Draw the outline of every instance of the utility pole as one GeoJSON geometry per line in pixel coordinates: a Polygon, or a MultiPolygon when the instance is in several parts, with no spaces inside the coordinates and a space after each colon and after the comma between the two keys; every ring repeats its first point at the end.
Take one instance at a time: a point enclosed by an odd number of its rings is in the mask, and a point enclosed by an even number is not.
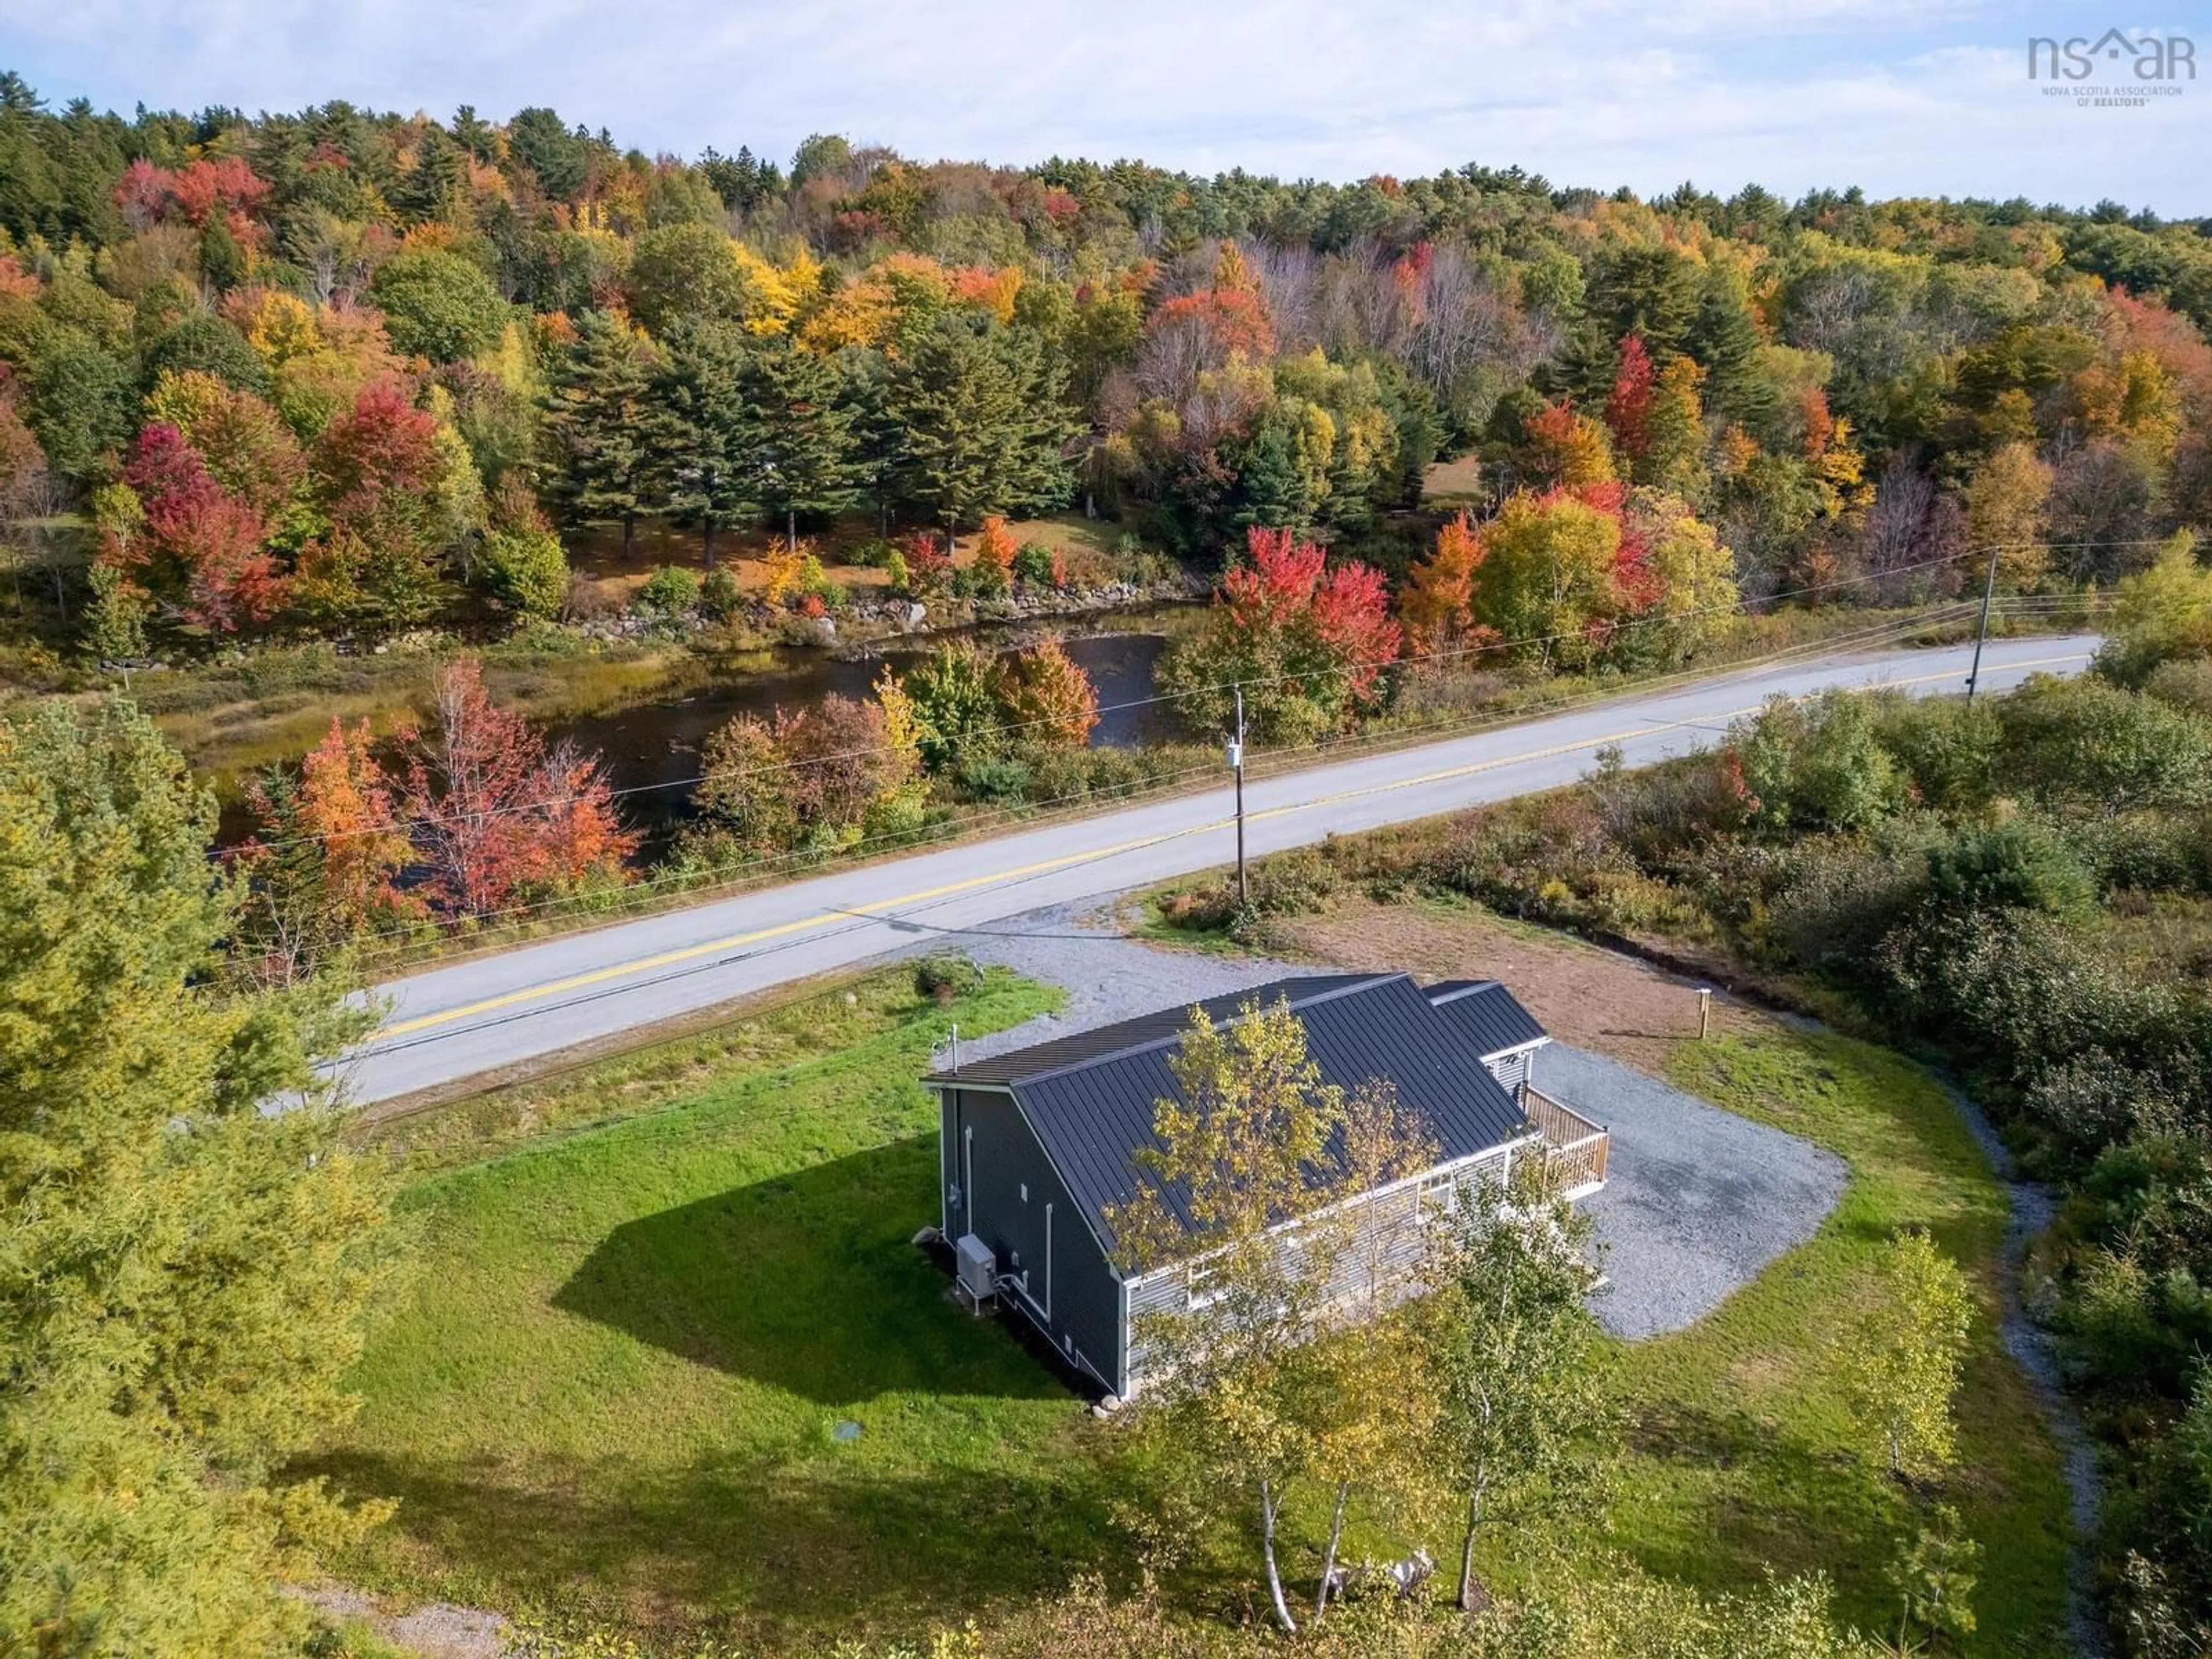
{"type": "Polygon", "coordinates": [[[1237,874],[1240,909],[1249,908],[1249,896],[1245,842],[1245,811],[1243,800],[1245,722],[1241,684],[1234,689],[1236,731],[1227,755],[1234,773],[1237,865],[1237,874]]]}
{"type": "Polygon", "coordinates": [[[1988,552],[1989,566],[1981,606],[1973,658],[1966,684],[1966,694],[1968,702],[1972,702],[1978,688],[1979,670],[1991,609],[1999,561],[1999,550],[1993,545],[1988,552]]]}

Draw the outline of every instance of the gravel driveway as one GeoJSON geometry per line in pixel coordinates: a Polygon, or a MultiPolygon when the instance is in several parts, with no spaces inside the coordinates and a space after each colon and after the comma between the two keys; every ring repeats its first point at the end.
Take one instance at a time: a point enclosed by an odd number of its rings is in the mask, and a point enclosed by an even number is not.
{"type": "Polygon", "coordinates": [[[1691,1325],[1785,1250],[1809,1237],[1836,1204],[1848,1177],[1848,1167],[1839,1157],[1786,1132],[1752,1122],[1597,1054],[1554,1042],[1537,1052],[1532,1078],[1535,1086],[1607,1127],[1612,1135],[1607,1187],[1584,1202],[1604,1247],[1608,1285],[1595,1304],[1600,1318],[1615,1334],[1635,1340],[1691,1325]]]}
{"type": "MultiPolygon", "coordinates": [[[[1608,1127],[1613,1136],[1607,1187],[1584,1203],[1595,1220],[1609,1282],[1595,1305],[1602,1322],[1617,1335],[1636,1340],[1689,1326],[1784,1251],[1810,1237],[1838,1200],[1849,1173],[1843,1159],[1791,1134],[1745,1120],[1601,1055],[1554,1042],[1536,1054],[1535,1085],[1608,1127]]],[[[1297,975],[1329,971],[1315,966],[1160,947],[1118,936],[1094,902],[1024,915],[987,930],[942,936],[915,950],[951,950],[1067,988],[1068,1008],[962,1046],[963,1057],[975,1060],[1117,1020],[1297,975]]]]}

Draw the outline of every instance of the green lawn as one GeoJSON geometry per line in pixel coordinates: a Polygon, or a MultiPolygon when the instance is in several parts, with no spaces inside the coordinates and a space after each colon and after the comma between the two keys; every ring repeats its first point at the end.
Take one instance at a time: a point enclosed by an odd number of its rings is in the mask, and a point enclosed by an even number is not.
{"type": "MultiPolygon", "coordinates": [[[[631,1091],[670,1102],[605,1127],[559,1133],[500,1158],[429,1175],[407,1191],[423,1260],[409,1298],[376,1337],[357,1377],[365,1410],[317,1465],[353,1489],[398,1498],[398,1518],[340,1571],[379,1589],[664,1629],[712,1620],[745,1639],[773,1643],[828,1627],[898,1629],[956,1621],[993,1599],[1060,1584],[1103,1545],[1085,1407],[1001,1326],[957,1310],[909,1237],[937,1214],[933,1109],[915,1080],[953,1019],[969,1035],[1003,1028],[1055,1005],[1059,994],[994,973],[981,993],[943,1007],[917,1000],[904,973],[862,981],[856,1006],[833,994],[752,1027],[735,1068],[678,1054],[672,1091],[617,1065],[594,1073],[616,1110],[631,1091]]],[[[532,1108],[559,1121],[579,1109],[573,1091],[532,1108]]]]}
{"type": "Polygon", "coordinates": [[[1975,1604],[1981,1626],[1970,1651],[2002,1655],[2063,1653],[2069,1513],[2058,1455],[2026,1378],[1999,1343],[1997,1270],[2007,1212],[2002,1190],[1942,1091],[1911,1062],[1864,1042],[1776,1027],[1755,1038],[1681,1043],[1670,1068],[1672,1082],[1732,1110],[1804,1136],[1843,1155],[1853,1174],[1840,1204],[1817,1234],[1690,1331],[1622,1349],[1640,1420],[1611,1516],[1615,1540],[1651,1570],[1713,1589],[1742,1586],[1770,1565],[1782,1573],[1821,1569],[1838,1585],[1840,1612],[1867,1626],[1894,1617],[1882,1571],[1907,1510],[1900,1495],[1857,1452],[1841,1395],[1836,1338],[1865,1289],[1874,1247],[1901,1224],[1921,1224],[1977,1279],[1982,1305],[1960,1398],[1960,1465],[1945,1493],[1984,1552],[1975,1604]]]}
{"type": "MultiPolygon", "coordinates": [[[[769,1015],[386,1131],[418,1176],[404,1204],[421,1237],[422,1268],[360,1369],[362,1416],[315,1465],[357,1492],[398,1498],[398,1519],[336,1571],[370,1588],[661,1632],[703,1626],[767,1652],[858,1632],[903,1637],[994,1616],[1091,1568],[1126,1574],[1103,1429],[1005,1327],[960,1311],[908,1237],[936,1212],[933,1114],[915,1080],[951,1021],[978,1035],[1053,1006],[1056,993],[994,973],[980,993],[944,1006],[917,1000],[905,973],[884,973],[769,1015]]],[[[2063,1607],[2065,1507],[2056,1455],[2021,1376],[1996,1345],[1993,1273],[2004,1220],[2002,1194],[1940,1090],[1912,1064],[1867,1044],[1763,1024],[1757,1036],[1680,1046],[1672,1079],[1711,1100],[1834,1148],[1854,1170],[1843,1204],[1817,1235],[1689,1332],[1620,1350],[1638,1419],[1595,1541],[1709,1591],[1755,1587],[1767,1570],[1827,1571],[1850,1618],[1873,1626],[1891,1617],[1882,1573],[1905,1506],[1850,1443],[1834,1346],[1878,1241],[1900,1223],[1922,1222],[1983,1281],[1985,1307],[1963,1399],[1962,1469],[1949,1494],[1984,1550],[1975,1653],[2055,1653],[2063,1607]]],[[[1191,1611],[1230,1606],[1250,1587],[1244,1553],[1226,1533],[1207,1549],[1213,1569],[1172,1592],[1191,1611]]],[[[1510,1548],[1491,1565],[1512,1581],[1510,1548]]]]}

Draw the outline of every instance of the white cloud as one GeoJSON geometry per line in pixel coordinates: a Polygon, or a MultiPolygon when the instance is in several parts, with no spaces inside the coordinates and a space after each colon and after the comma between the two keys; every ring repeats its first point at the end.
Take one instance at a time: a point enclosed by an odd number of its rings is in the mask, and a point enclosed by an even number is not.
{"type": "Polygon", "coordinates": [[[1395,0],[1359,9],[1307,0],[1132,0],[1118,5],[1040,0],[1018,7],[955,0],[925,7],[871,0],[720,5],[640,0],[618,10],[565,0],[342,0],[312,7],[270,0],[216,0],[189,13],[137,0],[84,0],[67,7],[0,0],[0,56],[56,98],[83,91],[100,103],[289,108],[329,98],[443,113],[466,101],[493,115],[541,102],[641,148],[693,154],[708,143],[785,155],[810,131],[841,131],[921,155],[1025,162],[1054,153],[1337,178],[1516,161],[1559,181],[1662,190],[1686,177],[1723,192],[1753,179],[1791,195],[1815,185],[1861,183],[1875,194],[1970,193],[2080,202],[2111,196],[2178,214],[2212,212],[2212,189],[2193,161],[2212,133],[2212,80],[2150,110],[2081,110],[2039,95],[2025,79],[2025,39],[2035,24],[1992,0],[1899,6],[1893,0],[1681,0],[1659,8],[1624,0],[1508,0],[1452,9],[1395,0]]]}

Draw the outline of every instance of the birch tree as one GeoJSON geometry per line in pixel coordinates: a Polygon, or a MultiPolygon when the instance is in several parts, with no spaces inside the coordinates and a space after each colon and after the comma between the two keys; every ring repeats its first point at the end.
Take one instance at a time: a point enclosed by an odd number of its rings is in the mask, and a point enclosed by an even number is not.
{"type": "Polygon", "coordinates": [[[1534,1168],[1508,1189],[1492,1185],[1468,1193],[1439,1230],[1431,1281],[1439,1288],[1424,1304],[1440,1397],[1437,1452],[1464,1503],[1457,1597],[1462,1608],[1474,1612],[1484,1601],[1474,1571],[1477,1544],[1488,1529],[1508,1523],[1518,1527],[1593,1501],[1598,1468],[1595,1450],[1618,1420],[1600,1360],[1599,1327],[1583,1304],[1598,1278],[1588,1255],[1591,1222],[1565,1201],[1544,1191],[1534,1168]]]}
{"type": "Polygon", "coordinates": [[[1942,1472],[1955,1452],[1954,1398],[1960,1383],[1972,1321],[1972,1292],[1963,1273],[1923,1232],[1899,1234],[1883,1247],[1875,1295],[1849,1334],[1848,1363],[1850,1403],[1863,1439],[1879,1449],[1893,1477],[1923,1480],[1942,1472]]]}
{"type": "MultiPolygon", "coordinates": [[[[1180,1094],[1155,1102],[1155,1146],[1139,1152],[1137,1193],[1110,1216],[1119,1249],[1132,1272],[1183,1273],[1187,1290],[1180,1306],[1139,1318],[1134,1337],[1147,1351],[1140,1416],[1209,1492],[1235,1495],[1257,1524],[1261,1570],[1275,1620],[1286,1632],[1297,1630],[1280,1562],[1285,1509],[1295,1492],[1316,1480],[1332,1500],[1332,1538],[1340,1537],[1345,1503],[1378,1438],[1388,1437],[1390,1386],[1375,1373],[1394,1350],[1362,1325],[1387,1296],[1380,1267],[1354,1258],[1359,1218],[1344,1200],[1423,1164],[1425,1154],[1386,1090],[1365,1086],[1349,1097],[1309,1059],[1304,1026],[1285,1002],[1267,1010],[1248,1002],[1234,1023],[1219,1026],[1197,1007],[1170,1065],[1180,1094]]],[[[1316,1607],[1326,1605],[1327,1563],[1316,1607]]]]}

